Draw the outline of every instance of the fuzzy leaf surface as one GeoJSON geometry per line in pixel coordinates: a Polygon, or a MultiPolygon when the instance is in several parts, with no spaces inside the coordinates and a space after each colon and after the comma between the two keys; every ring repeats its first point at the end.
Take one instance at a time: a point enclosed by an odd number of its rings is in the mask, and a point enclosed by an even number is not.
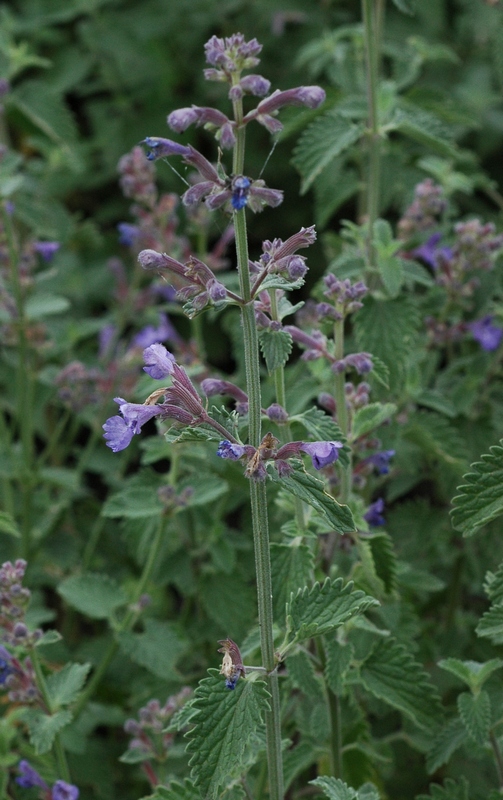
{"type": "Polygon", "coordinates": [[[469,796],[468,792],[469,786],[467,781],[464,777],[458,782],[451,778],[447,778],[442,786],[435,784],[430,784],[430,794],[426,795],[422,794],[417,796],[415,800],[469,800],[469,796]]]}
{"type": "Polygon", "coordinates": [[[343,624],[353,617],[364,613],[368,609],[379,605],[378,601],[359,590],[355,590],[351,581],[344,586],[342,578],[331,581],[328,577],[321,586],[317,581],[311,589],[305,587],[292,596],[287,606],[287,643],[300,642],[317,635],[327,634],[343,624]]]}
{"type": "Polygon", "coordinates": [[[469,735],[476,743],[482,746],[488,741],[491,718],[491,709],[489,696],[485,690],[481,690],[476,696],[468,692],[464,692],[458,696],[457,703],[459,713],[469,735]]]}
{"type": "Polygon", "coordinates": [[[477,691],[481,688],[484,682],[492,675],[494,671],[503,667],[503,660],[499,659],[492,659],[484,663],[472,661],[464,661],[454,658],[448,658],[439,662],[438,666],[454,675],[467,684],[470,689],[477,691]]]}
{"type": "Polygon", "coordinates": [[[322,481],[307,472],[302,468],[294,469],[291,474],[280,478],[275,468],[269,471],[269,475],[274,482],[278,483],[291,494],[315,508],[333,530],[339,533],[355,531],[355,524],[349,506],[339,504],[333,497],[326,492],[322,481]]]}
{"type": "Polygon", "coordinates": [[[470,536],[477,532],[482,526],[503,513],[503,449],[501,440],[500,445],[491,446],[489,454],[481,455],[481,461],[471,465],[471,471],[462,477],[465,483],[458,487],[460,494],[454,497],[452,502],[454,507],[451,512],[452,521],[455,528],[462,531],[465,536],[470,536]]]}
{"type": "Polygon", "coordinates": [[[353,124],[335,110],[335,109],[317,118],[302,134],[294,151],[292,162],[302,176],[301,194],[305,193],[320,174],[334,159],[358,141],[364,131],[365,127],[363,123],[353,124]]]}
{"type": "Polygon", "coordinates": [[[220,788],[224,788],[232,779],[238,777],[244,764],[243,759],[247,745],[256,732],[262,725],[263,714],[269,707],[268,700],[269,696],[265,682],[240,679],[234,690],[228,690],[223,679],[216,670],[212,669],[208,678],[202,680],[196,690],[194,707],[199,710],[193,719],[196,727],[187,735],[190,740],[187,748],[188,752],[193,754],[189,763],[196,785],[204,797],[213,798],[217,797],[220,788]]]}
{"type": "Polygon", "coordinates": [[[295,542],[291,544],[270,543],[272,583],[274,587],[273,601],[275,616],[280,624],[284,624],[287,603],[291,594],[296,592],[301,587],[307,584],[310,578],[313,565],[313,558],[310,548],[306,545],[295,542]]]}
{"type": "Polygon", "coordinates": [[[323,776],[309,782],[311,785],[315,785],[323,791],[328,800],[379,800],[380,796],[376,787],[371,783],[365,783],[357,790],[350,787],[342,780],[337,778],[323,776]]]}
{"type": "Polygon", "coordinates": [[[434,736],[432,745],[427,755],[427,769],[430,774],[434,773],[439,767],[448,762],[454,752],[465,743],[468,737],[466,729],[460,718],[457,716],[448,721],[434,736]]]}
{"type": "Polygon", "coordinates": [[[111,617],[115,609],[127,603],[127,597],[121,586],[114,580],[106,575],[90,573],[72,576],[63,581],[58,587],[58,592],[68,604],[86,616],[96,619],[105,619],[111,617]]]}
{"type": "Polygon", "coordinates": [[[84,684],[87,676],[91,668],[91,664],[82,664],[74,663],[72,664],[67,664],[60,670],[50,675],[47,681],[47,688],[54,708],[73,703],[84,684]]]}
{"type": "Polygon", "coordinates": [[[30,742],[34,746],[36,754],[42,754],[51,750],[56,735],[71,721],[73,716],[71,712],[67,710],[62,710],[58,711],[54,714],[49,715],[42,712],[29,709],[25,718],[30,732],[30,742]]]}
{"type": "Polygon", "coordinates": [[[488,638],[495,644],[499,644],[503,643],[503,603],[500,603],[491,607],[488,611],[484,613],[476,628],[477,635],[484,638],[488,638]]]}
{"type": "Polygon", "coordinates": [[[151,619],[147,619],[145,623],[145,631],[141,633],[122,632],[119,636],[119,644],[123,653],[136,663],[146,668],[153,674],[165,680],[171,680],[177,676],[174,670],[176,662],[186,648],[186,642],[181,636],[174,624],[151,619]]]}
{"type": "Polygon", "coordinates": [[[293,341],[290,333],[283,330],[276,331],[270,330],[265,330],[260,333],[259,340],[260,348],[266,363],[267,369],[270,374],[279,368],[285,366],[292,350],[292,345],[293,341]]]}
{"type": "Polygon", "coordinates": [[[361,667],[360,677],[365,688],[377,697],[403,713],[415,722],[419,727],[429,730],[442,720],[442,711],[440,699],[435,688],[431,683],[421,664],[415,661],[404,645],[396,640],[381,640],[374,648],[361,667]]]}

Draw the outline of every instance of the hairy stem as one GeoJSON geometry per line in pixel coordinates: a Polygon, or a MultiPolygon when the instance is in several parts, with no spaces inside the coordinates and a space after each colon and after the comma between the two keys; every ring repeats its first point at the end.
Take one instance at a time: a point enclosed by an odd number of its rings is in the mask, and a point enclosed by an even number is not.
{"type": "MultiPolygon", "coordinates": [[[[37,686],[41,694],[48,713],[51,714],[56,710],[53,705],[47,686],[44,674],[42,669],[37,650],[33,648],[31,654],[31,660],[36,676],[37,686]]],[[[69,783],[71,782],[69,770],[64,750],[61,742],[60,735],[56,734],[54,741],[54,748],[56,760],[58,768],[59,777],[63,780],[69,783]]]]}
{"type": "Polygon", "coordinates": [[[372,243],[373,231],[373,226],[379,214],[380,180],[380,165],[381,139],[379,129],[378,96],[379,56],[380,49],[379,36],[382,23],[382,3],[376,4],[375,0],[362,0],[362,11],[367,74],[368,122],[369,130],[368,135],[369,147],[367,183],[367,205],[366,214],[368,222],[368,233],[367,244],[369,265],[372,271],[376,266],[376,256],[375,249],[372,243]]]}
{"type": "MultiPolygon", "coordinates": [[[[278,680],[275,667],[273,627],[272,589],[266,487],[265,482],[258,482],[250,479],[250,491],[258,602],[258,608],[262,661],[267,673],[267,684],[271,695],[270,710],[266,714],[266,739],[269,780],[269,792],[271,800],[282,800],[284,792],[281,747],[280,705],[278,680]]],[[[249,405],[249,443],[255,447],[259,446],[261,439],[261,394],[259,348],[254,306],[251,290],[245,208],[234,212],[235,239],[241,295],[243,302],[241,313],[243,328],[246,380],[249,405]]],[[[234,150],[233,169],[234,175],[242,174],[244,166],[244,146],[245,128],[238,128],[236,145],[234,150]]],[[[238,127],[242,117],[242,101],[235,101],[234,112],[238,127]]]]}

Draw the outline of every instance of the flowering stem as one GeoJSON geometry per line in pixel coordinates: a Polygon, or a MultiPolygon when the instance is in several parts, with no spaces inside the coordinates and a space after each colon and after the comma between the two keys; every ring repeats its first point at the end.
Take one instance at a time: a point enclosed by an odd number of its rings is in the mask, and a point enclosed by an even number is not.
{"type": "MultiPolygon", "coordinates": [[[[273,672],[276,666],[274,652],[271,566],[270,561],[266,482],[250,479],[250,491],[256,572],[259,623],[261,644],[262,664],[268,673],[267,682],[271,696],[270,711],[266,712],[266,739],[270,800],[283,800],[283,771],[281,749],[281,731],[279,690],[277,674],[273,672]]],[[[242,301],[241,314],[243,328],[246,380],[249,405],[249,443],[257,448],[261,440],[261,395],[259,349],[254,306],[251,292],[245,208],[234,213],[236,251],[242,301]]],[[[238,127],[236,145],[234,150],[233,167],[234,174],[241,174],[244,166],[244,139],[245,129],[238,127]]],[[[235,117],[238,124],[242,117],[242,101],[235,101],[234,106],[235,117]]]]}
{"type": "Polygon", "coordinates": [[[362,12],[364,27],[364,36],[367,72],[367,84],[369,127],[369,159],[367,179],[367,202],[368,236],[367,243],[369,264],[372,271],[376,266],[376,253],[372,242],[373,236],[373,227],[379,213],[380,181],[380,159],[381,141],[379,127],[378,102],[379,43],[379,20],[382,15],[377,7],[381,7],[381,3],[376,4],[376,0],[362,0],[362,12]]]}
{"type": "MultiPolygon", "coordinates": [[[[345,374],[344,372],[335,374],[334,389],[338,423],[342,433],[347,439],[349,432],[349,422],[345,391],[345,374]]],[[[345,504],[348,502],[351,490],[352,480],[352,471],[351,456],[349,453],[349,463],[347,467],[340,466],[340,474],[341,478],[339,502],[345,504]]],[[[334,326],[335,354],[335,360],[342,360],[344,357],[344,317],[335,321],[334,326]]]]}

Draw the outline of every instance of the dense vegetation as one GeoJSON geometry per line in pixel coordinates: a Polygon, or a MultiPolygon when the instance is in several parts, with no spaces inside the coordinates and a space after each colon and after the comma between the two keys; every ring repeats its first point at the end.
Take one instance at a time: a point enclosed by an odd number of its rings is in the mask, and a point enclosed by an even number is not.
{"type": "Polygon", "coordinates": [[[330,800],[495,800],[503,794],[503,544],[500,531],[503,508],[503,271],[503,7],[498,0],[332,0],[254,0],[15,0],[0,5],[0,382],[0,798],[179,800],[326,797],[330,800]]]}

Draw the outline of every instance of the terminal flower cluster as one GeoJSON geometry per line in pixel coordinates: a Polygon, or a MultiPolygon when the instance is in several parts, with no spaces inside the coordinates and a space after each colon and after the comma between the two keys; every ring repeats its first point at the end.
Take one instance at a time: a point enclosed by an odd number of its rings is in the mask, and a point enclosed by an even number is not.
{"type": "Polygon", "coordinates": [[[161,761],[165,759],[167,751],[171,748],[174,740],[174,734],[165,731],[174,714],[183,706],[192,694],[192,690],[188,687],[184,687],[175,695],[168,697],[163,707],[158,700],[153,699],[138,711],[138,719],[129,718],[124,724],[124,731],[133,737],[130,742],[128,749],[142,754],[147,758],[161,761]]]}

